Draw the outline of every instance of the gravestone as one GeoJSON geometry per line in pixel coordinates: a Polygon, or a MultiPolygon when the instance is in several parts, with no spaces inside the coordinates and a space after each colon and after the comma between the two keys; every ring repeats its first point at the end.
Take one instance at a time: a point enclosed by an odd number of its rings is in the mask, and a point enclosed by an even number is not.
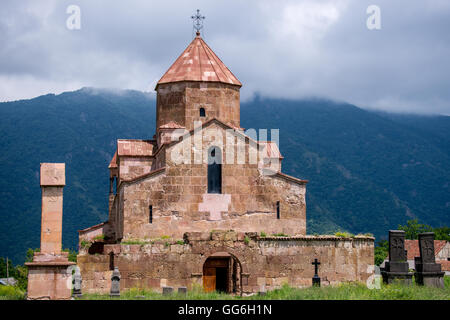
{"type": "Polygon", "coordinates": [[[81,270],[77,267],[75,270],[74,278],[73,283],[74,284],[73,291],[72,293],[73,297],[81,297],[82,295],[81,289],[82,287],[82,277],[80,271],[81,270]]]}
{"type": "Polygon", "coordinates": [[[392,283],[395,281],[408,285],[412,284],[412,275],[409,271],[405,247],[405,231],[401,230],[389,230],[389,261],[386,262],[384,270],[382,272],[383,282],[387,284],[392,283]]]}
{"type": "Polygon", "coordinates": [[[444,288],[444,276],[445,272],[442,272],[440,264],[436,263],[435,259],[434,238],[434,232],[428,232],[419,234],[419,247],[420,257],[415,257],[415,282],[420,285],[423,285],[433,287],[444,288]]]}
{"type": "Polygon", "coordinates": [[[71,285],[72,275],[70,267],[76,263],[68,261],[68,252],[61,251],[63,208],[63,189],[65,185],[65,163],[40,163],[40,183],[42,195],[41,210],[41,233],[40,252],[35,252],[33,256],[33,261],[25,263],[28,268],[28,276],[27,299],[32,300],[67,300],[71,299],[71,285]]]}
{"type": "Polygon", "coordinates": [[[315,266],[315,273],[312,279],[312,283],[314,287],[315,286],[320,287],[320,282],[321,280],[319,276],[318,275],[318,267],[320,264],[317,259],[313,259],[315,260],[311,264],[315,266]]]}
{"type": "Polygon", "coordinates": [[[120,282],[121,276],[118,267],[115,267],[111,278],[111,285],[110,296],[112,297],[116,296],[116,297],[120,296],[120,282]]]}
{"type": "Polygon", "coordinates": [[[181,294],[187,294],[187,287],[179,287],[178,289],[178,293],[181,294]]]}
{"type": "Polygon", "coordinates": [[[163,287],[163,295],[168,295],[173,293],[173,287],[163,287]]]}

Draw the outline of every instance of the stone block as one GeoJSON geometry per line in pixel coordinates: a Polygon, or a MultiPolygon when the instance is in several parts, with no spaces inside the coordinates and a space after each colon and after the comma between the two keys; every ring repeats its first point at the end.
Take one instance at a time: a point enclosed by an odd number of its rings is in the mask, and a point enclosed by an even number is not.
{"type": "Polygon", "coordinates": [[[169,295],[173,293],[173,287],[170,287],[166,286],[164,287],[163,288],[163,295],[169,295]]]}
{"type": "Polygon", "coordinates": [[[65,186],[65,163],[41,163],[40,168],[40,186],[65,186]]]}

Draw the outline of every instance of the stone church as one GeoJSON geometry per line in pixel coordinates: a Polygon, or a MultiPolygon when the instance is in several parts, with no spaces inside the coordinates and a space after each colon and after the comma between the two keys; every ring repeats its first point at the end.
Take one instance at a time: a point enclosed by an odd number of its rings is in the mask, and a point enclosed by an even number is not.
{"type": "Polygon", "coordinates": [[[201,286],[207,291],[217,290],[230,293],[243,294],[278,288],[285,283],[298,287],[311,285],[314,269],[311,261],[320,260],[319,274],[324,285],[345,281],[365,281],[373,272],[374,239],[370,237],[343,238],[332,236],[306,236],[306,209],[305,196],[307,181],[282,173],[282,156],[276,142],[266,139],[259,140],[240,125],[240,93],[241,83],[217,56],[197,32],[196,36],[159,81],[156,86],[156,132],[152,139],[142,140],[118,139],[116,151],[109,165],[110,180],[108,221],[79,231],[80,247],[78,262],[83,279],[83,292],[109,292],[111,272],[116,266],[121,271],[121,289],[137,287],[150,288],[161,291],[163,287],[186,287],[201,286]]]}

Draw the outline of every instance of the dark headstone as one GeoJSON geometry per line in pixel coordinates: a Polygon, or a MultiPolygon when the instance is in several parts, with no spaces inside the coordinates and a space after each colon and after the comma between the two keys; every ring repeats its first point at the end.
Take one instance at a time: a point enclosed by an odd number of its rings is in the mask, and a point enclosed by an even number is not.
{"type": "Polygon", "coordinates": [[[444,288],[444,276],[445,272],[442,272],[440,264],[436,263],[435,259],[434,240],[434,232],[428,232],[419,234],[419,247],[420,257],[415,257],[415,280],[417,284],[422,285],[434,287],[444,288]]]}
{"type": "Polygon", "coordinates": [[[80,271],[81,270],[77,267],[75,270],[74,278],[73,283],[74,284],[73,289],[72,296],[75,297],[81,297],[82,295],[81,289],[82,287],[82,277],[80,271]]]}
{"type": "Polygon", "coordinates": [[[120,296],[120,282],[121,276],[118,267],[115,267],[111,278],[111,285],[110,296],[120,296]]]}
{"type": "Polygon", "coordinates": [[[434,233],[432,232],[426,232],[428,233],[423,233],[419,234],[419,250],[422,263],[435,263],[435,259],[434,240],[434,233]]]}
{"type": "Polygon", "coordinates": [[[412,284],[412,273],[409,273],[409,269],[407,259],[407,252],[405,249],[405,231],[401,230],[389,230],[389,261],[386,262],[384,270],[382,272],[383,281],[388,284],[397,281],[401,282],[408,285],[412,284]]]}
{"type": "Polygon", "coordinates": [[[181,294],[187,294],[187,287],[179,287],[178,289],[178,293],[181,294]]]}
{"type": "Polygon", "coordinates": [[[317,286],[320,287],[320,277],[318,275],[318,267],[320,264],[320,263],[317,259],[313,259],[315,260],[311,263],[315,266],[315,273],[312,279],[312,282],[313,286],[317,286]]]}
{"type": "Polygon", "coordinates": [[[173,293],[173,287],[163,287],[163,295],[168,295],[173,293]]]}

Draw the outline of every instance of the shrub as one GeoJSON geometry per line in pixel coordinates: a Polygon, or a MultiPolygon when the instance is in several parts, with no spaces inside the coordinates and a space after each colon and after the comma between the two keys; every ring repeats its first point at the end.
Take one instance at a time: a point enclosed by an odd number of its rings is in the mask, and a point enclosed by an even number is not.
{"type": "Polygon", "coordinates": [[[335,236],[340,237],[349,238],[354,237],[354,235],[348,232],[344,231],[345,232],[339,231],[335,233],[335,236]]]}
{"type": "Polygon", "coordinates": [[[15,286],[2,286],[4,285],[0,286],[0,300],[23,300],[25,297],[25,292],[23,291],[19,288],[15,286]]]}
{"type": "Polygon", "coordinates": [[[90,247],[92,244],[92,242],[83,239],[80,244],[81,247],[85,249],[91,248],[90,247]]]}

